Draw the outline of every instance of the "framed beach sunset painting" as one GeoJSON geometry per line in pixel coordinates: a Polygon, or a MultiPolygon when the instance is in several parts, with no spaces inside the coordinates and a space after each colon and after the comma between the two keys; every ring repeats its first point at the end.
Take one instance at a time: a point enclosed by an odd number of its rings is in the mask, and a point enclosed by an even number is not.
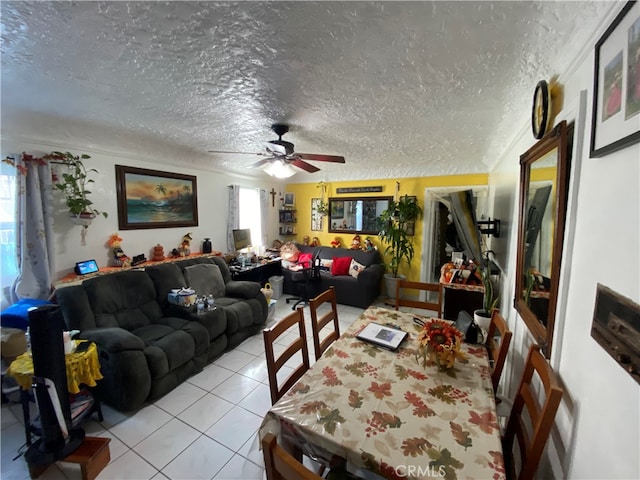
{"type": "Polygon", "coordinates": [[[198,226],[197,195],[197,180],[195,176],[165,172],[153,170],[116,165],[116,179],[119,229],[125,230],[198,226]]]}

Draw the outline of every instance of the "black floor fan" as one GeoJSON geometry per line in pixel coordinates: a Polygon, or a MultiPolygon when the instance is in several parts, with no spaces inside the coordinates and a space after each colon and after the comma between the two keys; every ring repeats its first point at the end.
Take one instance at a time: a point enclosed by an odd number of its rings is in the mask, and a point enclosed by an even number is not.
{"type": "Polygon", "coordinates": [[[33,383],[40,416],[42,436],[29,447],[25,454],[25,459],[29,465],[48,465],[64,458],[78,448],[83,443],[85,432],[81,427],[72,429],[71,414],[67,382],[63,336],[64,322],[60,307],[53,305],[44,305],[29,311],[29,329],[34,370],[33,383]]]}

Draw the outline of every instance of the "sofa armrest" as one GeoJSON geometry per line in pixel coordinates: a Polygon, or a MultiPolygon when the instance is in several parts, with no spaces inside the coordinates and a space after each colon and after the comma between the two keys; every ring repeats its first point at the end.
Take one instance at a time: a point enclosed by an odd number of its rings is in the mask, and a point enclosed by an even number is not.
{"type": "Polygon", "coordinates": [[[358,283],[363,282],[363,283],[378,282],[383,276],[385,272],[385,266],[381,264],[375,264],[366,268],[361,271],[357,278],[358,283]]]}
{"type": "Polygon", "coordinates": [[[256,298],[261,291],[261,287],[259,283],[250,281],[231,281],[226,284],[225,289],[225,296],[230,297],[246,299],[251,299],[256,298]]]}
{"type": "Polygon", "coordinates": [[[99,328],[82,331],[79,336],[80,338],[94,342],[102,350],[112,353],[116,353],[129,350],[137,350],[142,351],[145,347],[143,340],[125,329],[113,327],[107,328],[99,328]]]}

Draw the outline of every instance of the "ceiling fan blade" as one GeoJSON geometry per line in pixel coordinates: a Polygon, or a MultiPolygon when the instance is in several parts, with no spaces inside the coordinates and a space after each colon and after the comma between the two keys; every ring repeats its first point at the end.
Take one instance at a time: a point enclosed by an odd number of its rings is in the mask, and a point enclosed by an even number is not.
{"type": "Polygon", "coordinates": [[[271,155],[271,153],[265,152],[251,152],[229,151],[209,150],[206,152],[210,153],[229,154],[238,154],[251,155],[264,156],[271,155]]]}
{"type": "Polygon", "coordinates": [[[340,163],[345,163],[345,159],[343,156],[339,156],[327,155],[318,154],[296,153],[300,158],[308,160],[320,161],[340,163]]]}
{"type": "Polygon", "coordinates": [[[261,167],[270,162],[274,160],[276,160],[277,157],[269,157],[271,158],[266,158],[259,161],[252,165],[251,168],[257,168],[261,167]]]}
{"type": "Polygon", "coordinates": [[[305,162],[299,158],[296,158],[291,161],[292,165],[297,167],[310,173],[314,173],[318,171],[320,171],[320,169],[306,162],[305,162]]]}

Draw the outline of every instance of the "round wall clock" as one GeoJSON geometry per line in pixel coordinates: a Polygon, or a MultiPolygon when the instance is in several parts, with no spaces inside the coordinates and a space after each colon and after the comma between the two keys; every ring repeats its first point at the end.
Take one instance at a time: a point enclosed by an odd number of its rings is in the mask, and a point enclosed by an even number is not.
{"type": "Polygon", "coordinates": [[[551,98],[548,84],[544,79],[537,83],[534,94],[531,121],[533,134],[536,139],[541,139],[547,131],[551,115],[551,98]]]}

